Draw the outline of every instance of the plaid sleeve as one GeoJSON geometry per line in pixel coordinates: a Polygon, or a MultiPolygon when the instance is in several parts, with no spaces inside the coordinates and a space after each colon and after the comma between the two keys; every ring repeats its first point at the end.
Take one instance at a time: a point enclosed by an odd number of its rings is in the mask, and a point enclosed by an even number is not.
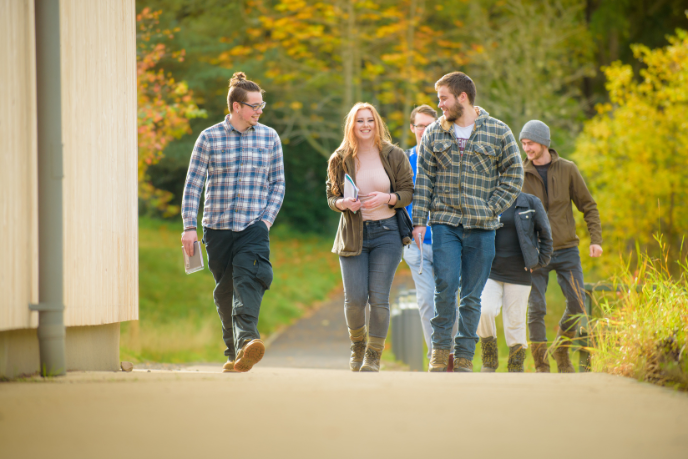
{"type": "Polygon", "coordinates": [[[195,228],[197,225],[197,217],[200,198],[204,184],[206,179],[209,159],[209,144],[205,133],[202,133],[197,140],[192,151],[189,167],[184,187],[182,202],[182,216],[184,228],[195,228]]]}
{"type": "Polygon", "coordinates": [[[499,215],[511,205],[517,197],[521,190],[523,184],[524,174],[519,148],[510,129],[507,129],[501,140],[501,150],[497,165],[499,176],[499,183],[487,204],[494,211],[495,215],[499,215]]]}
{"type": "Polygon", "coordinates": [[[414,226],[423,226],[427,225],[429,212],[435,184],[437,169],[437,164],[434,156],[429,146],[429,135],[424,135],[417,151],[418,156],[417,163],[417,173],[413,201],[413,214],[412,218],[414,226]]]}
{"type": "Polygon", "coordinates": [[[275,139],[273,148],[271,153],[270,166],[268,177],[269,186],[267,207],[261,218],[261,219],[268,221],[272,226],[281,207],[285,194],[285,180],[283,160],[283,153],[278,133],[274,132],[273,133],[275,139]]]}

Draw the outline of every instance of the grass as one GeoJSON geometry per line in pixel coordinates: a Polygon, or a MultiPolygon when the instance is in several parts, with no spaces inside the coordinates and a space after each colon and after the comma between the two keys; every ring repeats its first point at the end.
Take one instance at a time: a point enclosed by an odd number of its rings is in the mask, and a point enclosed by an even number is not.
{"type": "MultiPolygon", "coordinates": [[[[135,362],[150,361],[177,363],[183,362],[222,361],[224,348],[221,338],[221,326],[212,297],[214,281],[208,269],[187,276],[183,269],[180,236],[181,223],[141,218],[139,224],[139,321],[124,323],[121,330],[121,359],[135,362]]],[[[261,336],[266,336],[299,317],[313,304],[326,298],[333,289],[341,285],[338,258],[330,252],[332,241],[330,237],[304,236],[284,228],[276,227],[271,232],[271,260],[274,271],[274,279],[271,289],[265,294],[258,326],[261,336]]]]}
{"type": "Polygon", "coordinates": [[[605,298],[599,305],[603,316],[592,321],[592,370],[630,377],[640,380],[688,391],[688,265],[684,259],[678,276],[671,276],[668,258],[652,259],[645,255],[639,255],[638,267],[633,271],[626,265],[614,280],[615,285],[623,286],[617,295],[605,298]]]}

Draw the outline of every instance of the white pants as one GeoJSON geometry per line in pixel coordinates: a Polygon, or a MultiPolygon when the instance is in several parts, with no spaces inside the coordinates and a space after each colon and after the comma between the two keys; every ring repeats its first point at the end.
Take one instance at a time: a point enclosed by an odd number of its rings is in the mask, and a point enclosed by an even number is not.
{"type": "Polygon", "coordinates": [[[526,314],[531,286],[506,283],[488,279],[481,296],[481,316],[477,331],[479,337],[484,338],[497,337],[495,318],[499,315],[502,305],[504,309],[503,323],[507,346],[511,347],[518,344],[527,349],[526,328],[526,314]]]}

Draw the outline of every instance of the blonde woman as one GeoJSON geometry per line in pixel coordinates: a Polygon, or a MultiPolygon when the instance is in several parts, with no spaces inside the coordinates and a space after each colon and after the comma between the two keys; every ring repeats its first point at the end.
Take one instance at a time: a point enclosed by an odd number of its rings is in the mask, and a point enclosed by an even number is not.
{"type": "Polygon", "coordinates": [[[396,211],[411,203],[413,192],[413,172],[404,151],[393,145],[388,131],[376,109],[368,103],[357,103],[346,117],[343,142],[331,156],[328,163],[327,198],[330,209],[342,213],[332,252],[339,254],[345,294],[345,315],[351,342],[350,370],[355,371],[378,371],[390,320],[389,295],[395,272],[402,257],[402,241],[397,223],[396,211]],[[343,198],[345,174],[350,176],[359,189],[359,199],[343,198]],[[366,330],[366,304],[370,304],[369,330],[366,330]]]}

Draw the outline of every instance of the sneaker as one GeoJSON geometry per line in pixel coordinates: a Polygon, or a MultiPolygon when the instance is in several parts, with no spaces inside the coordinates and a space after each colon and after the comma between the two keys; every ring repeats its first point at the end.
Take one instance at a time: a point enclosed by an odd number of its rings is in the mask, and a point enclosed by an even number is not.
{"type": "Polygon", "coordinates": [[[454,363],[453,372],[473,372],[473,365],[472,361],[462,357],[454,358],[454,363]]]}
{"type": "Polygon", "coordinates": [[[259,339],[254,339],[245,344],[240,350],[234,363],[234,370],[241,372],[247,372],[257,363],[263,358],[265,351],[265,344],[259,339]]]}

